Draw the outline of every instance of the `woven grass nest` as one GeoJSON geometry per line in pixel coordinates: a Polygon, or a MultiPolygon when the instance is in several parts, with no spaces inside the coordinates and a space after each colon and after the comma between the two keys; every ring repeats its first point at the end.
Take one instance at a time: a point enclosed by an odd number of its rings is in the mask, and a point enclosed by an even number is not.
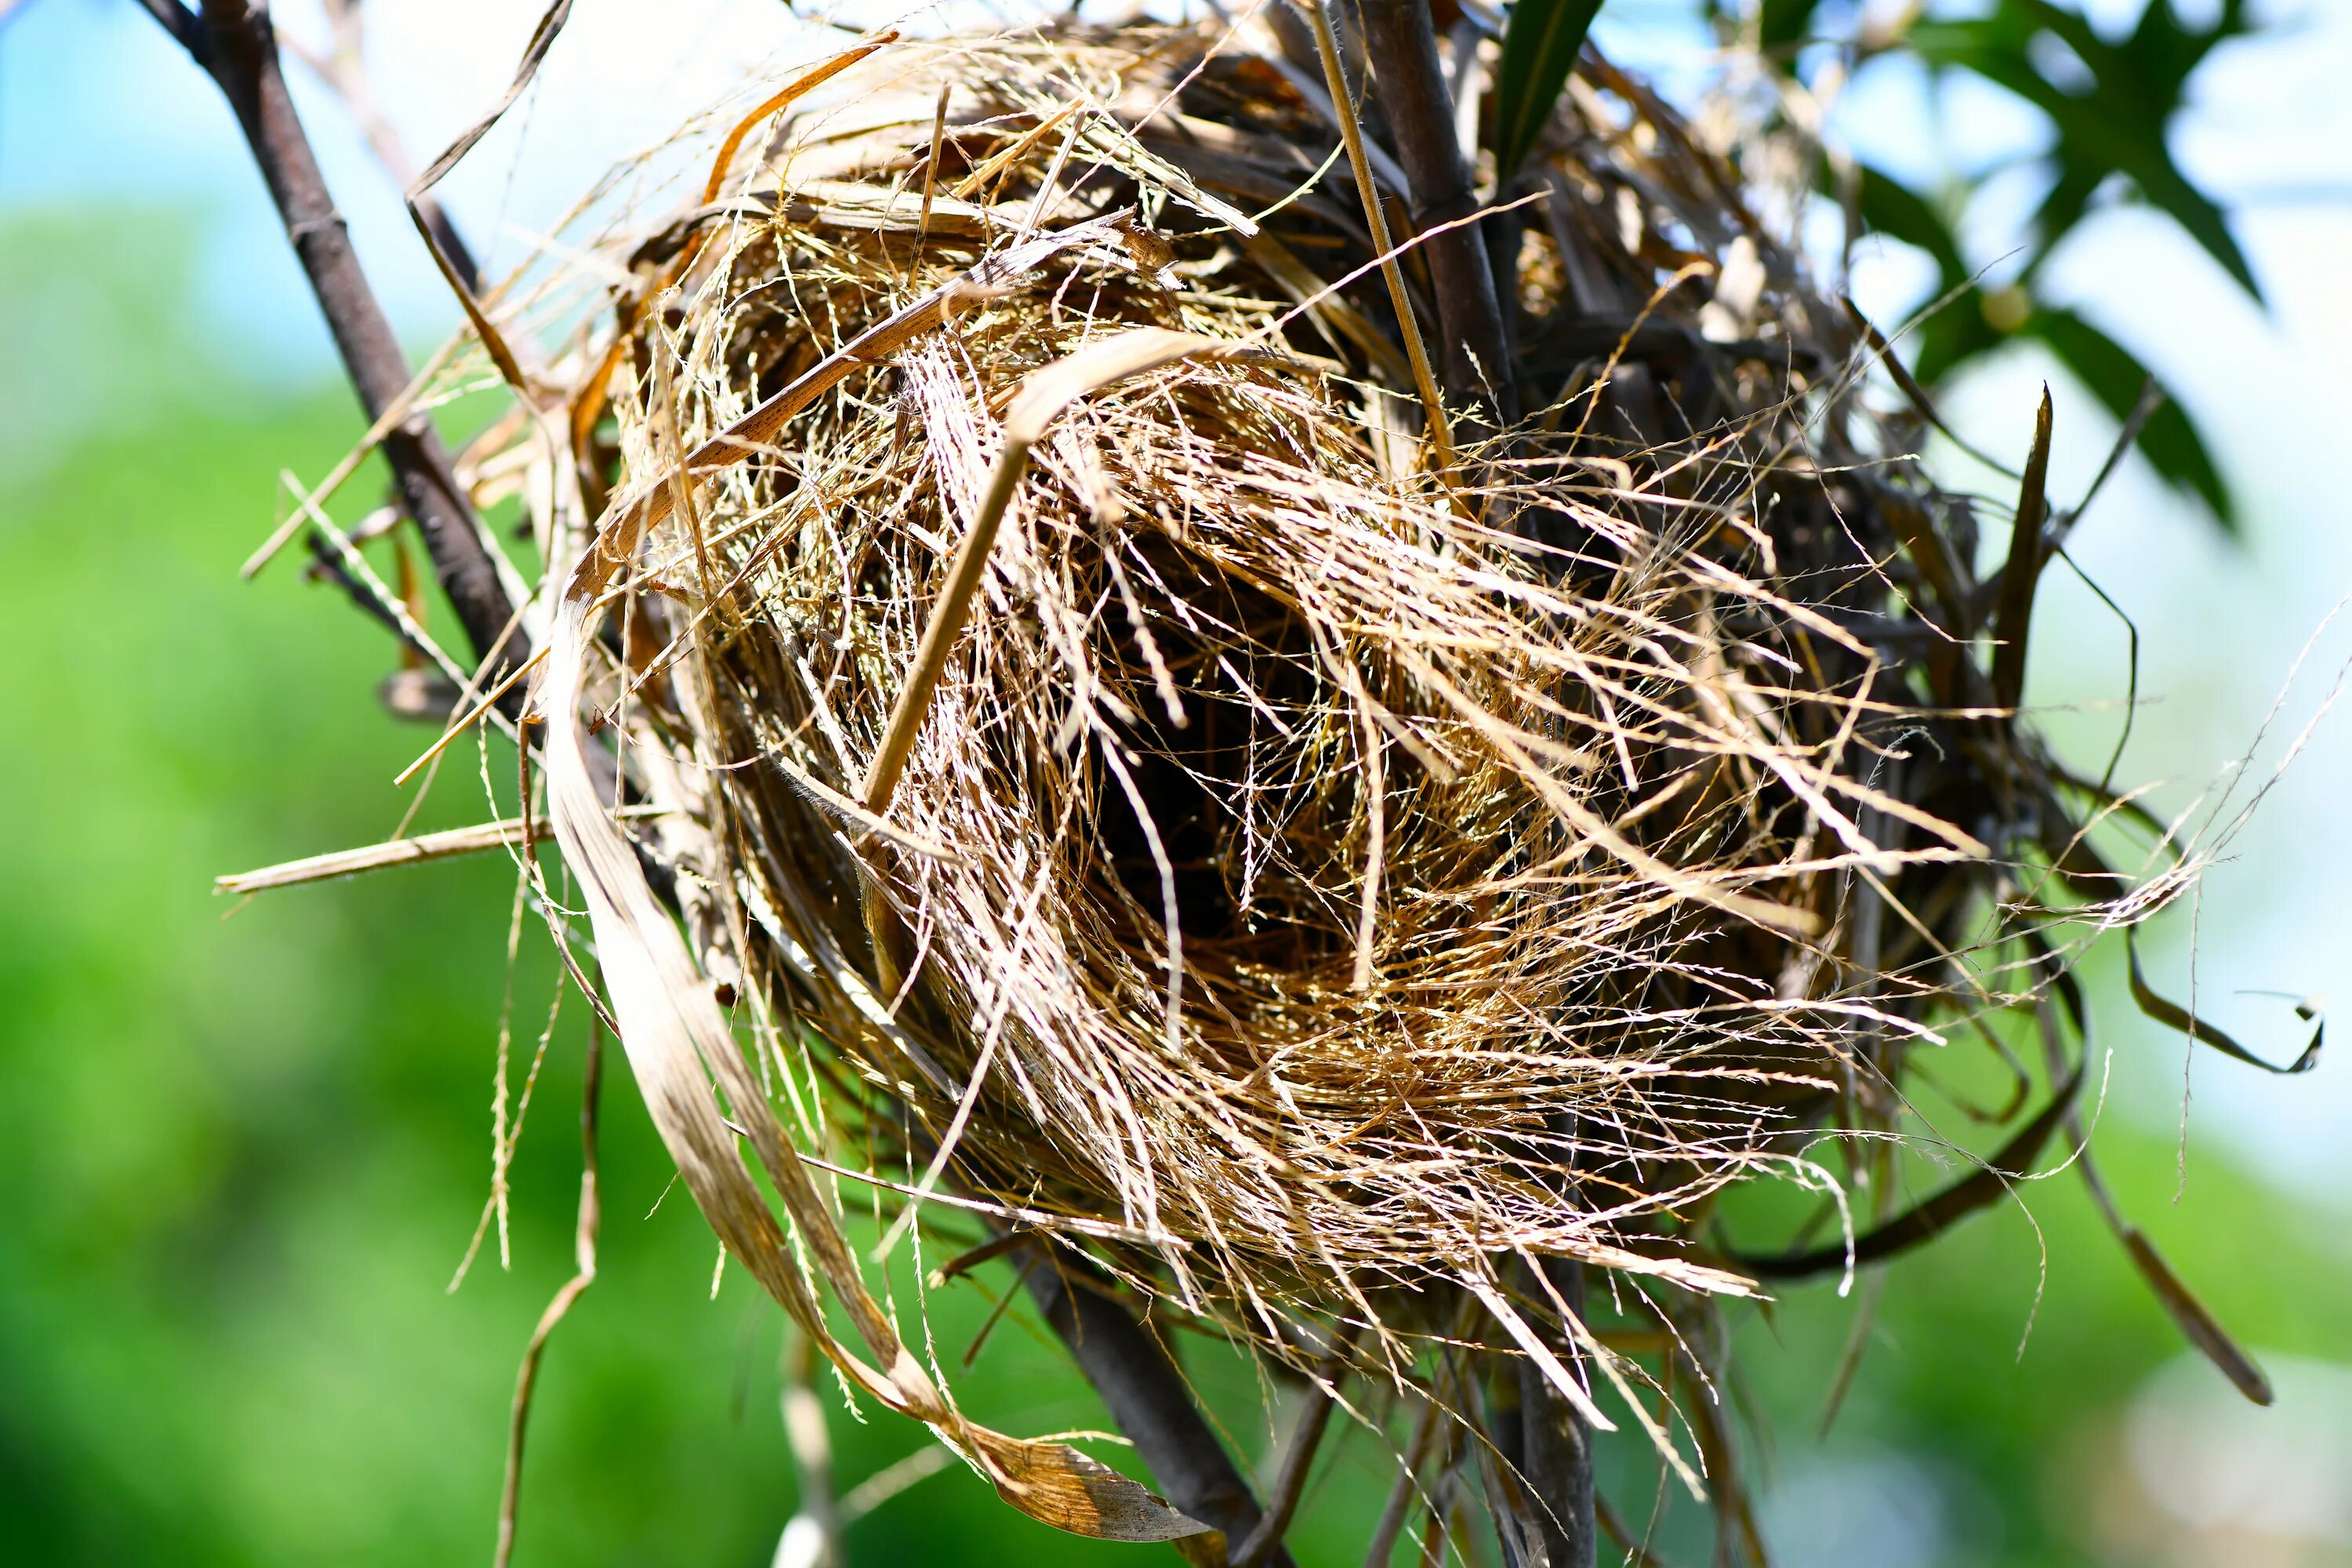
{"type": "Polygon", "coordinates": [[[2080,1018],[2065,967],[2084,935],[2156,908],[2188,873],[2116,878],[2083,841],[2105,797],[2056,767],[2014,715],[2045,516],[2029,473],[2005,570],[1979,577],[1978,502],[1937,490],[1911,462],[1923,416],[1869,377],[1885,342],[1814,284],[1717,144],[1592,56],[1487,238],[1509,247],[1513,359],[1433,416],[1413,354],[1441,319],[1424,252],[1391,203],[1404,322],[1320,80],[1270,33],[1140,26],[869,47],[698,127],[709,181],[679,208],[612,223],[579,246],[592,322],[550,372],[571,415],[494,431],[467,466],[485,497],[519,481],[595,525],[548,534],[550,650],[535,701],[617,742],[633,811],[615,814],[574,726],[548,727],[547,808],[588,906],[611,1013],[687,1183],[728,1245],[866,1393],[935,1426],[1022,1508],[1067,1528],[1137,1539],[1186,1535],[1194,1522],[1072,1451],[973,1426],[869,1291],[836,1215],[883,1199],[964,1247],[986,1240],[1240,1342],[1389,1432],[1412,1487],[1513,1458],[1484,1437],[1512,1365],[1594,1428],[1636,1421],[1696,1489],[1707,1472],[1739,1527],[1710,1303],[1899,1250],[2000,1193],[2071,1112],[2080,1018]],[[2011,1142],[1914,1208],[1891,1178],[1909,1063],[1929,1048],[2010,1050],[2004,1012],[2042,1019],[2047,1069],[2016,1068],[2011,1142]],[[1799,1251],[1741,1254],[1714,1221],[1717,1194],[1758,1174],[1811,1184],[1826,1219],[1799,1251]]]}

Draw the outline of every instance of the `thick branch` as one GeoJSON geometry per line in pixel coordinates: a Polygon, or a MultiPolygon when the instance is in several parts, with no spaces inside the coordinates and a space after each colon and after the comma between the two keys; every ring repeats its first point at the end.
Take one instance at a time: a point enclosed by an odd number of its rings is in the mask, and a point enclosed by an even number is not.
{"type": "MultiPolygon", "coordinates": [[[[1177,1366],[1159,1341],[1120,1303],[1104,1292],[1067,1283],[1065,1272],[1086,1266],[1066,1255],[1042,1258],[1027,1271],[1026,1285],[1048,1323],[1066,1343],[1120,1429],[1130,1439],[1169,1501],[1182,1512],[1223,1532],[1230,1550],[1249,1539],[1264,1515],[1254,1494],[1200,1412],[1177,1366]]],[[[1257,1559],[1257,1568],[1293,1568],[1287,1552],[1276,1542],[1257,1559]]]]}
{"type": "MultiPolygon", "coordinates": [[[[283,75],[274,29],[266,8],[245,0],[205,0],[200,18],[172,0],[146,0],[147,8],[214,78],[235,113],[317,299],[360,402],[373,420],[394,405],[409,385],[411,367],[362,268],[297,115],[283,75]]],[[[478,658],[488,658],[508,628],[514,608],[481,540],[478,521],[455,480],[448,457],[425,416],[418,414],[393,427],[382,444],[404,510],[417,524],[440,581],[478,658]]],[[[520,650],[505,653],[487,679],[494,682],[520,650]]]]}
{"type": "MultiPolygon", "coordinates": [[[[1428,0],[1360,0],[1365,47],[1377,79],[1381,105],[1410,184],[1413,222],[1421,232],[1472,216],[1478,206],[1461,150],[1453,105],[1444,77],[1428,0]]],[[[1439,311],[1445,387],[1450,397],[1475,404],[1507,423],[1517,417],[1504,324],[1481,225],[1465,223],[1423,241],[1439,311]]]]}

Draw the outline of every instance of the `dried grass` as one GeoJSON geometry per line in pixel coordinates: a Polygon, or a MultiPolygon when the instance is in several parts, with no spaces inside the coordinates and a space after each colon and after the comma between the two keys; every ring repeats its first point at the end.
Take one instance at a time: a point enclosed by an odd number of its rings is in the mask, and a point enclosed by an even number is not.
{"type": "MultiPolygon", "coordinates": [[[[931,1422],[1044,1517],[1019,1449],[961,1421],[873,1302],[801,1157],[829,1149],[934,1219],[982,1211],[1095,1258],[1134,1288],[1296,1368],[1347,1359],[1449,1409],[1469,1399],[1436,1343],[1525,1348],[1601,1426],[1608,1420],[1562,1358],[1675,1386],[1703,1462],[1725,1465],[1700,1321],[1710,1295],[1748,1293],[1771,1261],[1725,1257],[1712,1199],[1733,1182],[1771,1173],[1831,1191],[1885,1173],[1915,1055],[2011,1008],[2041,1014],[2058,1040],[2067,956],[2083,933],[2145,914],[2188,873],[2115,879],[2081,839],[2103,794],[2065,779],[2011,716],[2044,518],[2029,479],[2009,572],[1979,581],[1976,506],[1934,489],[1907,460],[1921,423],[1862,395],[1882,344],[1812,284],[1719,154],[1634,82],[1580,80],[1541,152],[1518,264],[1529,418],[1435,463],[1336,132],[1270,41],[1222,31],[1133,27],[886,48],[781,119],[746,119],[688,209],[591,236],[561,281],[596,296],[591,327],[541,374],[563,406],[496,430],[467,459],[480,495],[520,484],[541,527],[553,647],[538,700],[619,739],[635,809],[618,816],[594,793],[572,728],[551,726],[549,812],[587,900],[620,1033],[689,1184],[731,1248],[871,1393],[931,1422]],[[1606,1346],[1522,1259],[1571,1259],[1611,1271],[1606,1346]],[[960,544],[977,587],[965,619],[939,625],[937,683],[904,698],[960,544]],[[1007,411],[1084,350],[1077,385],[1007,454],[1007,411]],[[841,1294],[876,1365],[834,1343],[810,1276],[841,1294]],[[748,1136],[800,1236],[787,1247],[737,1152],[748,1136]]],[[[2053,1106],[1927,1217],[1894,1220],[1831,1263],[1928,1234],[2023,1169],[2081,1079],[2053,1058],[2053,1106]]]]}

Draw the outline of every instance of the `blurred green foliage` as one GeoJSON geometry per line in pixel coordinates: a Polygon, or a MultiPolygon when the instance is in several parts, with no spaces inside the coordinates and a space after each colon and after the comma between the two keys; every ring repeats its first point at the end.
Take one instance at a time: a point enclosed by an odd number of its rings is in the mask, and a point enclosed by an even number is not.
{"type": "MultiPolygon", "coordinates": [[[[1963,258],[1962,214],[2003,167],[1976,168],[1931,190],[1913,189],[1868,163],[1858,167],[1852,200],[1864,227],[1920,248],[1935,265],[1937,308],[1916,324],[1907,353],[1917,378],[1934,386],[2013,341],[2037,342],[2119,421],[2127,420],[2153,379],[2137,356],[2102,330],[2050,297],[2045,278],[2049,260],[2103,196],[2142,200],[2169,216],[2258,304],[2263,293],[2221,207],[2179,169],[2168,140],[2195,73],[2216,47],[2255,30],[2242,0],[2221,0],[2207,26],[2187,23],[2172,0],[2149,0],[2131,30],[2113,38],[2095,28],[2078,7],[2042,0],[2000,0],[1988,6],[1934,11],[1876,33],[1852,26],[1816,40],[1823,0],[1767,0],[1759,17],[1767,58],[1791,75],[1816,81],[1832,59],[1849,72],[1877,54],[1907,49],[1938,77],[1966,72],[2032,105],[2050,124],[2048,147],[2023,161],[2037,165],[2044,188],[2018,260],[1975,266],[1963,258]]],[[[2162,477],[2197,497],[2226,530],[2238,531],[2238,506],[2201,434],[2170,395],[2142,428],[2137,446],[2162,477]]],[[[1836,177],[1825,170],[1825,185],[1843,201],[1836,177]]]]}
{"type": "MultiPolygon", "coordinates": [[[[2042,0],[1870,7],[1842,0],[1701,0],[1722,34],[1754,46],[1769,67],[1806,89],[1822,89],[1883,55],[1909,52],[1938,78],[1963,72],[2024,101],[2048,121],[2049,145],[2020,161],[2036,166],[2045,189],[2015,261],[1971,262],[1962,244],[1962,215],[2007,164],[1955,173],[1935,188],[1917,188],[1867,163],[1822,162],[1822,188],[1866,230],[1917,248],[1935,267],[1934,308],[1907,331],[1902,349],[1916,379],[1931,388],[2013,342],[2042,346],[2120,422],[2130,419],[2154,379],[2132,351],[2049,294],[2044,272],[2053,255],[2102,198],[2122,195],[2147,203],[2170,217],[2259,304],[2263,292],[2220,206],[2179,169],[2168,140],[2195,73],[2217,47],[2256,30],[2243,0],[2220,0],[2203,26],[2187,20],[2174,0],[2149,0],[2130,30],[2114,37],[2095,27],[2078,6],[2042,0]]],[[[1513,0],[1507,8],[1491,140],[1505,184],[1516,172],[1565,86],[1600,0],[1513,0]]],[[[2227,531],[2238,530],[2238,503],[2200,432],[2168,395],[2141,428],[2137,445],[2161,476],[2196,497],[2227,531]]]]}
{"type": "MultiPolygon", "coordinates": [[[[582,1018],[575,1002],[557,1033],[515,1171],[512,1273],[488,1248],[461,1291],[443,1291],[488,1192],[490,1085],[513,872],[496,856],[272,895],[238,909],[210,892],[214,874],[382,838],[404,805],[389,779],[430,737],[382,716],[372,691],[394,658],[383,633],[284,562],[247,586],[234,567],[276,516],[276,472],[320,473],[362,427],[344,395],[272,395],[171,325],[175,222],[159,214],[0,228],[0,353],[38,385],[82,376],[83,415],[0,457],[0,618],[15,648],[0,699],[8,747],[0,868],[0,1542],[23,1563],[436,1564],[488,1554],[514,1363],[544,1300],[570,1269],[582,1018]]],[[[2034,1184],[2032,1219],[2004,1209],[1893,1271],[1853,1396],[1826,1440],[1814,1428],[1854,1312],[1826,1285],[1735,1317],[1747,1370],[1739,1407],[1769,1418],[1745,1461],[1762,1483],[1876,1454],[1925,1468],[1950,1503],[1943,1563],[2033,1565],[2099,1560],[2089,1499],[2110,1482],[2119,1412],[2179,1344],[2071,1181],[2034,1184]]],[[[764,1563],[794,1499],[777,1413],[780,1318],[733,1273],[711,1300],[712,1237],[681,1193],[617,1057],[607,1081],[603,1273],[550,1348],[527,1470],[520,1562],[764,1563]]],[[[2258,1351],[2342,1356],[2352,1262],[2328,1224],[2201,1155],[2177,1206],[2173,1146],[2111,1119],[2102,1142],[2120,1191],[2219,1313],[2258,1351]]],[[[1165,1551],[1087,1543],[1027,1523],[953,1469],[853,1527],[849,1551],[861,1563],[1175,1562],[1165,1551]]],[[[1098,1406],[1024,1312],[1014,1312],[954,1386],[982,1419],[1029,1433],[1102,1425],[1098,1406]]],[[[1304,1563],[1348,1562],[1383,1488],[1381,1454],[1361,1438],[1343,1444],[1297,1539],[1304,1563]]],[[[886,1415],[854,1422],[826,1391],[845,1486],[921,1445],[922,1433],[886,1415]]],[[[939,1356],[952,1370],[1008,1279],[998,1264],[933,1301],[939,1356]]],[[[1267,1447],[1255,1385],[1232,1361],[1194,1344],[1193,1363],[1254,1460],[1267,1447]]],[[[543,942],[528,931],[513,984],[519,1051],[528,1052],[554,981],[543,942]]],[[[1642,1521],[1657,1483],[1637,1436],[1605,1450],[1619,1511],[1642,1521]]],[[[420,820],[434,826],[478,819],[484,803],[455,761],[420,820]]],[[[1676,1501],[1661,1529],[1672,1563],[1706,1561],[1698,1510],[1676,1501]]],[[[1786,1195],[1755,1193],[1743,1217],[1761,1234],[1793,1210],[1786,1195]]],[[[911,1317],[914,1260],[902,1258],[895,1289],[911,1317]]]]}

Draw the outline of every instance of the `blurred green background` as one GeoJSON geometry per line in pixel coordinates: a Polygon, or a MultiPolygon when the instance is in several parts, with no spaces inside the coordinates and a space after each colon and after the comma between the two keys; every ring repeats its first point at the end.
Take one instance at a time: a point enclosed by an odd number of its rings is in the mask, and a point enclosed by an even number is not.
{"type": "MultiPolygon", "coordinates": [[[[582,1030],[576,998],[555,1035],[514,1172],[511,1271],[488,1245],[461,1290],[445,1291],[488,1192],[491,1090],[513,873],[495,856],[268,896],[241,907],[211,892],[215,874],[383,838],[404,809],[389,779],[430,738],[377,708],[391,643],[288,561],[247,586],[235,566],[280,513],[279,468],[315,478],[361,429],[239,169],[183,193],[100,167],[41,107],[87,88],[96,129],[173,163],[194,155],[124,121],[167,100],[226,143],[148,55],[128,8],[60,0],[0,37],[0,620],[9,642],[0,727],[0,1560],[70,1563],[426,1563],[488,1555],[515,1362],[545,1300],[570,1272],[582,1030]]],[[[2189,1355],[2072,1181],[2053,1180],[1889,1274],[1859,1378],[1834,1427],[1817,1427],[1856,1304],[1821,1286],[1740,1316],[1749,1466],[1784,1563],[1885,1564],[2352,1564],[2352,1178],[2340,1061],[2303,1080],[2245,1080],[2131,1017],[2108,953],[2093,972],[2114,1063],[2097,1145],[2127,1206],[2279,1383],[2280,1405],[2257,1413],[2189,1355]]],[[[2352,409],[2338,257],[2352,230],[2296,210],[2241,224],[2275,314],[2249,325],[2191,251],[2119,219],[2074,264],[2194,405],[2244,499],[2241,547],[2137,471],[2084,527],[2080,554],[2142,623],[2147,696],[2125,776],[2170,779],[2157,803],[2176,810],[2255,739],[2263,704],[2352,573],[2326,441],[2352,409]]],[[[779,1412],[780,1317],[731,1273],[712,1298],[713,1240],[669,1172],[617,1053],[607,1069],[603,1271],[548,1352],[526,1470],[520,1562],[765,1563],[796,1500],[779,1412]]],[[[2224,1019],[2285,1056],[2283,1009],[2240,990],[2345,988],[2341,725],[2265,804],[2200,912],[2205,995],[2224,1019]]],[[[848,1531],[855,1563],[1176,1561],[1163,1550],[1089,1544],[1026,1523],[957,1468],[923,1480],[848,1531]]],[[[2076,756],[2101,757],[2122,686],[2121,636],[2078,588],[2053,586],[2033,681],[2076,756]]],[[[957,1388],[980,1418],[1024,1433],[1105,1424],[1058,1352],[1016,1311],[957,1388]]],[[[1354,1443],[1313,1493],[1301,1561],[1345,1562],[1384,1485],[1370,1445],[1354,1443]]],[[[2003,359],[1962,387],[1955,417],[1996,450],[2018,451],[2040,363],[2003,359]]],[[[845,1488],[921,1446],[905,1422],[851,1417],[825,1390],[845,1488]]],[[[932,1302],[941,1357],[953,1363],[1007,1281],[994,1265],[932,1302]]],[[[2079,491],[2114,428],[2062,382],[2060,484],[2079,491]]],[[[518,1082],[553,985],[543,942],[528,931],[512,983],[518,1082]]],[[[1250,1388],[1211,1357],[1203,1367],[1253,1461],[1267,1448],[1250,1388]]],[[[1647,1513],[1653,1472],[1623,1440],[1610,1458],[1621,1513],[1647,1513]]],[[[2268,766],[2344,655],[2339,627],[2262,756],[2268,766]]],[[[427,826],[477,819],[480,795],[459,777],[427,803],[427,826]]],[[[2191,911],[2160,927],[2151,963],[2185,974],[2191,911]]],[[[1706,1560],[1685,1506],[1664,1535],[1673,1563],[1706,1560]]]]}

